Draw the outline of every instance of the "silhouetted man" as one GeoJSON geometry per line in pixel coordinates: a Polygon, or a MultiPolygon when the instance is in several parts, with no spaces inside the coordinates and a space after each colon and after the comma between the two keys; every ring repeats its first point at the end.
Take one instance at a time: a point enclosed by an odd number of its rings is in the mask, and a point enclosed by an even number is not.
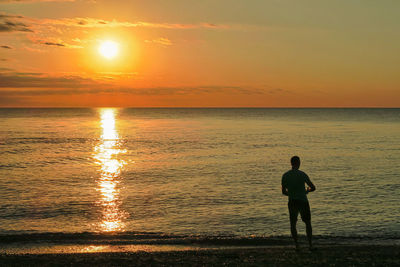
{"type": "Polygon", "coordinates": [[[300,158],[297,156],[292,156],[291,161],[292,169],[283,174],[282,179],[282,194],[287,195],[289,199],[288,206],[290,218],[291,233],[294,240],[296,246],[296,250],[300,249],[299,248],[297,237],[297,232],[296,225],[299,212],[300,213],[302,220],[306,225],[306,229],[309,246],[310,250],[313,250],[312,243],[312,236],[311,215],[309,203],[307,197],[307,193],[315,191],[316,188],[309,178],[307,174],[299,170],[300,164],[300,158]],[[305,188],[306,183],[309,187],[305,188]]]}

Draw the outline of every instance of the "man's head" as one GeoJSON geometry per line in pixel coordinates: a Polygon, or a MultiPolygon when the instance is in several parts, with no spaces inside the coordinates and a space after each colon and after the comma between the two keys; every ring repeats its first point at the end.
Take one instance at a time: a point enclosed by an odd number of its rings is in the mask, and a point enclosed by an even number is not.
{"type": "Polygon", "coordinates": [[[300,165],[300,158],[297,156],[293,156],[291,159],[291,164],[293,169],[299,169],[300,165]]]}

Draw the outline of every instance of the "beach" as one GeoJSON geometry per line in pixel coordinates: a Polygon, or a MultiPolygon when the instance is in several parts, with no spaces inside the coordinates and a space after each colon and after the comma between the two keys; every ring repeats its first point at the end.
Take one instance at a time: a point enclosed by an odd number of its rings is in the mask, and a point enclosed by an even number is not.
{"type": "Polygon", "coordinates": [[[300,248],[297,252],[289,236],[271,237],[236,238],[232,237],[166,237],[155,239],[151,236],[145,235],[134,236],[130,235],[103,235],[84,234],[78,239],[76,235],[59,235],[55,234],[51,236],[32,235],[1,237],[0,265],[15,266],[63,266],[67,265],[92,266],[303,266],[307,265],[320,266],[398,266],[400,262],[400,240],[396,238],[347,237],[317,236],[313,239],[315,250],[309,251],[305,236],[299,236],[300,248]]]}
{"type": "Polygon", "coordinates": [[[305,246],[298,253],[291,246],[287,246],[254,248],[245,248],[215,249],[163,252],[145,252],[141,251],[135,252],[89,253],[76,253],[70,254],[66,253],[48,254],[0,254],[0,265],[20,266],[24,265],[37,266],[73,265],[90,266],[125,266],[129,265],[142,266],[297,266],[302,265],[325,266],[396,266],[400,265],[400,246],[396,245],[355,245],[319,246],[316,251],[310,252],[305,246]]]}

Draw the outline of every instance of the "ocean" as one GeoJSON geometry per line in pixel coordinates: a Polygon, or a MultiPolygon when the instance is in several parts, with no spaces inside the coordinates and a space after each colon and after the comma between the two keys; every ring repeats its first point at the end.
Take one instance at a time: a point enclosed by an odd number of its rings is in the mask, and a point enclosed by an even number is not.
{"type": "MultiPolygon", "coordinates": [[[[168,237],[228,237],[240,238],[282,236],[289,237],[290,232],[286,197],[281,194],[281,177],[290,167],[290,156],[297,155],[303,160],[300,169],[307,173],[318,189],[308,195],[311,208],[314,235],[329,236],[381,238],[400,238],[400,170],[400,109],[237,109],[199,108],[165,109],[101,108],[97,109],[3,108],[0,112],[0,240],[55,236],[72,239],[82,236],[106,236],[112,234],[127,236],[150,236],[153,240],[168,237]]],[[[298,228],[300,233],[306,232],[304,225],[299,218],[298,228]]]]}

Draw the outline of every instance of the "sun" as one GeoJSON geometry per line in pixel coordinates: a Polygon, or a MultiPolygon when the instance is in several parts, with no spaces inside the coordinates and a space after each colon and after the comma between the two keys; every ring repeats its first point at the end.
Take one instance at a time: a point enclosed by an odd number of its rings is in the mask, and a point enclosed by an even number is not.
{"type": "Polygon", "coordinates": [[[116,42],[108,40],[101,43],[98,49],[99,53],[104,57],[108,59],[111,59],[115,58],[118,54],[118,45],[116,42]]]}

